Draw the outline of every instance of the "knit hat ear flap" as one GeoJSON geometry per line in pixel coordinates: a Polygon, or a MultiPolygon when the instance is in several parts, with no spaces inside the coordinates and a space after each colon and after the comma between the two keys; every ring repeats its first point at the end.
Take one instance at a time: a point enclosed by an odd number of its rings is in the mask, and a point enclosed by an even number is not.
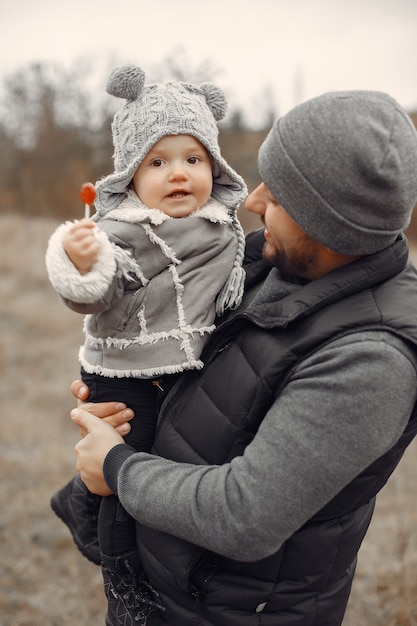
{"type": "MultiPolygon", "coordinates": [[[[239,306],[243,298],[245,279],[245,272],[243,268],[243,264],[245,247],[245,237],[243,229],[235,211],[231,211],[232,221],[232,228],[237,239],[237,249],[234,264],[229,277],[216,299],[216,312],[218,316],[222,316],[226,309],[234,309],[239,306]]],[[[206,81],[199,86],[205,97],[208,106],[212,113],[215,120],[220,121],[225,117],[227,110],[227,102],[224,92],[214,84],[206,81]]]]}
{"type": "Polygon", "coordinates": [[[232,228],[237,239],[237,249],[233,267],[228,279],[216,299],[216,312],[219,317],[224,313],[226,309],[234,309],[238,307],[242,300],[244,293],[245,280],[246,274],[243,268],[243,264],[245,249],[245,237],[243,229],[235,211],[232,214],[232,228]]]}
{"type": "Polygon", "coordinates": [[[115,68],[109,76],[106,87],[106,91],[111,95],[128,100],[136,100],[142,93],[145,82],[145,72],[140,68],[133,65],[126,65],[115,68]]]}

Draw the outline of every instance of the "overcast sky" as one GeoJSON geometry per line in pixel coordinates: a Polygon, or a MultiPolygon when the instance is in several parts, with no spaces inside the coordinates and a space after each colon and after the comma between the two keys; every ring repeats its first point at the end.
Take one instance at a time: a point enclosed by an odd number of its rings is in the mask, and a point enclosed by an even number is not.
{"type": "Polygon", "coordinates": [[[116,54],[117,62],[134,62],[146,70],[148,64],[156,65],[181,46],[193,66],[209,60],[218,71],[214,79],[226,92],[231,103],[236,102],[256,116],[256,110],[267,87],[271,90],[277,113],[283,114],[298,102],[330,90],[351,89],[374,89],[389,92],[409,111],[417,111],[417,0],[71,0],[65,3],[54,0],[0,0],[0,78],[33,61],[55,61],[68,67],[84,56],[99,62],[116,54]]]}

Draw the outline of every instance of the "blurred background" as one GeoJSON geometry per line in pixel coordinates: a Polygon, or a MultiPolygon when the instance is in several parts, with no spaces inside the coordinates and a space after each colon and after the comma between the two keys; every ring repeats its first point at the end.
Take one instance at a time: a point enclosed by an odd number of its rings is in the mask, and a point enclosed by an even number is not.
{"type": "MultiPolygon", "coordinates": [[[[153,3],[140,0],[100,1],[72,0],[71,4],[58,4],[52,0],[2,0],[2,17],[0,21],[0,214],[9,212],[33,216],[54,216],[60,219],[79,215],[79,181],[95,181],[112,171],[111,118],[124,101],[105,94],[107,76],[115,66],[124,63],[139,64],[147,74],[147,82],[173,79],[194,82],[213,81],[223,88],[229,101],[229,114],[221,123],[221,143],[225,157],[245,179],[251,191],[258,183],[256,153],[273,120],[300,102],[327,91],[350,89],[368,89],[389,92],[416,120],[417,108],[417,1],[411,0],[211,0],[209,6],[200,0],[163,0],[153,3]]],[[[247,231],[256,224],[242,207],[241,218],[247,231]]]]}
{"type": "MultiPolygon", "coordinates": [[[[147,82],[173,79],[194,82],[213,81],[225,91],[229,104],[228,116],[221,122],[220,139],[224,156],[245,179],[250,191],[258,184],[257,151],[275,118],[299,103],[329,90],[373,89],[391,93],[417,123],[417,0],[209,0],[161,0],[153,3],[140,0],[54,2],[50,0],[1,0],[0,39],[0,468],[0,626],[90,626],[103,624],[104,602],[100,572],[77,552],[66,529],[48,508],[50,495],[70,478],[76,468],[73,447],[79,437],[68,416],[73,404],[68,384],[78,375],[77,352],[81,337],[82,318],[64,307],[48,283],[43,259],[48,239],[59,222],[84,215],[78,189],[84,181],[95,181],[112,171],[111,118],[124,102],[105,94],[105,83],[112,68],[123,63],[139,64],[147,75],[147,82]]],[[[361,551],[358,570],[344,626],[417,626],[417,444],[412,444],[380,498],[371,528],[361,551]]],[[[239,215],[246,232],[260,225],[242,206],[239,215]]],[[[413,259],[417,245],[417,229],[414,217],[408,233],[413,259]]]]}

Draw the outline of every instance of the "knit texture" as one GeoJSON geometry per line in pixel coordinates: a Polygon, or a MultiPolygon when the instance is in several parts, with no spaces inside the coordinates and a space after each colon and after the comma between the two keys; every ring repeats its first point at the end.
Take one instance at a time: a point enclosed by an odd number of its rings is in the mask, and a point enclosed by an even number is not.
{"type": "Polygon", "coordinates": [[[273,195],[298,225],[317,241],[342,254],[364,255],[373,253],[390,245],[409,224],[413,207],[417,201],[417,132],[408,115],[392,97],[381,92],[361,91],[345,91],[325,94],[299,105],[275,123],[259,152],[259,168],[261,176],[273,195]]]}
{"type": "Polygon", "coordinates": [[[203,144],[211,156],[213,167],[213,186],[212,197],[234,211],[247,195],[247,189],[243,180],[227,163],[222,157],[218,141],[218,128],[216,122],[223,118],[227,110],[227,103],[223,91],[213,83],[203,83],[199,86],[178,82],[145,85],[145,74],[139,67],[128,65],[115,68],[108,79],[107,90],[110,94],[126,99],[124,106],[115,115],[112,126],[115,172],[97,183],[97,196],[96,205],[99,216],[115,208],[124,198],[138,166],[154,144],[164,137],[170,135],[191,135],[203,144]]]}
{"type": "Polygon", "coordinates": [[[108,80],[107,91],[114,96],[127,99],[124,105],[116,114],[112,124],[115,172],[96,183],[96,213],[93,219],[100,220],[110,211],[116,209],[127,196],[132,179],[138,167],[151,148],[163,137],[171,135],[192,135],[207,149],[211,158],[213,170],[213,186],[211,196],[227,208],[231,219],[231,228],[237,240],[235,263],[216,303],[220,315],[226,308],[233,308],[240,303],[243,293],[245,275],[242,267],[245,244],[244,232],[237,217],[238,206],[247,197],[247,188],[243,180],[222,157],[218,140],[218,128],[216,122],[223,118],[227,110],[227,102],[222,90],[214,84],[206,82],[198,86],[177,82],[145,85],[145,74],[141,68],[133,65],[124,65],[114,69],[108,80]]]}

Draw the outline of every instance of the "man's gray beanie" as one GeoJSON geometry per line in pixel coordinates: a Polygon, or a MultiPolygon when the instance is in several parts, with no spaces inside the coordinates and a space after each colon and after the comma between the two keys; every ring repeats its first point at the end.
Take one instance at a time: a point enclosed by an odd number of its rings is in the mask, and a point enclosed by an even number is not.
{"type": "Polygon", "coordinates": [[[282,118],[277,120],[259,151],[259,169],[261,177],[275,198],[298,225],[315,240],[341,254],[362,255],[374,253],[390,245],[409,224],[413,207],[417,201],[417,132],[408,115],[392,97],[384,93],[367,91],[344,91],[325,94],[297,106],[282,118]]]}

